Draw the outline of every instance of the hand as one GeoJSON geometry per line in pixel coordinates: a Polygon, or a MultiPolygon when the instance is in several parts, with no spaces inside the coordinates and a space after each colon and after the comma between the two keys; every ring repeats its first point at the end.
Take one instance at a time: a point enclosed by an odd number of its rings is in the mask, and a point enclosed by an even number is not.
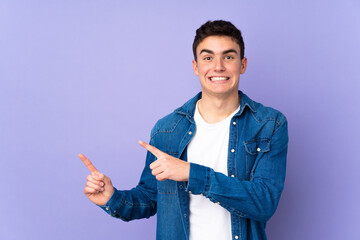
{"type": "Polygon", "coordinates": [[[110,178],[99,172],[91,162],[91,161],[86,158],[83,154],[79,154],[79,157],[84,163],[91,173],[91,174],[87,176],[87,181],[85,185],[84,191],[85,195],[89,198],[89,200],[98,205],[105,205],[108,200],[109,200],[113,193],[114,189],[112,184],[110,178]]]}
{"type": "Polygon", "coordinates": [[[140,145],[152,153],[157,159],[157,160],[150,164],[150,169],[152,169],[152,173],[158,181],[163,181],[168,179],[176,181],[188,181],[190,169],[190,163],[171,156],[161,151],[153,146],[146,143],[142,141],[138,141],[140,145]]]}

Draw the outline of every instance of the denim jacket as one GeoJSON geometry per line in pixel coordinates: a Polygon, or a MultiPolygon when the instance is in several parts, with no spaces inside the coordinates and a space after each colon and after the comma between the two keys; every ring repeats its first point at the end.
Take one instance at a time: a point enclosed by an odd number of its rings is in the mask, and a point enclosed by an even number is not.
{"type": "MultiPolygon", "coordinates": [[[[157,213],[157,240],[189,240],[189,193],[203,195],[211,201],[227,209],[231,214],[231,227],[233,239],[266,239],[265,227],[266,223],[275,212],[284,186],[288,137],[286,117],[278,111],[251,100],[251,99],[239,90],[240,100],[240,109],[232,118],[230,124],[228,155],[228,176],[201,165],[190,163],[190,173],[188,182],[178,182],[170,180],[157,181],[151,173],[149,166],[157,158],[148,151],[145,166],[138,185],[133,189],[126,191],[115,190],[111,198],[105,205],[100,207],[112,216],[127,221],[143,218],[148,218],[157,213]]],[[[168,154],[187,161],[187,147],[196,130],[196,125],[193,117],[197,100],[201,99],[201,92],[172,113],[159,120],[152,130],[150,144],[168,154]]]]}

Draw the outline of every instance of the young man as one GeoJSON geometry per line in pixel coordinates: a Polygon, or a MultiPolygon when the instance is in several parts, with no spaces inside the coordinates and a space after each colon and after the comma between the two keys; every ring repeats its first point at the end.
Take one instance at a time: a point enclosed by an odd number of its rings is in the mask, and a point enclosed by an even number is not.
{"type": "Polygon", "coordinates": [[[287,146],[288,139],[286,118],[279,112],[254,101],[238,90],[240,75],[246,72],[247,60],[244,56],[244,43],[240,32],[231,22],[221,21],[208,21],[197,30],[193,46],[194,57],[193,64],[194,74],[199,76],[202,91],[172,113],[159,120],[151,131],[150,145],[140,141],[139,144],[148,150],[145,166],[138,186],[128,191],[119,191],[113,187],[109,178],[98,171],[84,155],[79,155],[92,174],[88,176],[84,192],[88,198],[112,216],[127,221],[134,219],[147,218],[157,213],[157,239],[161,240],[244,239],[266,239],[265,228],[266,222],[275,212],[282,191],[285,178],[287,146]]]}

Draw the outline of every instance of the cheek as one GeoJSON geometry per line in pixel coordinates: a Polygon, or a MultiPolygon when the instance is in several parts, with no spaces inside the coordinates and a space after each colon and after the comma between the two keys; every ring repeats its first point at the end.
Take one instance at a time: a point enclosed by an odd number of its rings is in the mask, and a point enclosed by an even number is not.
{"type": "Polygon", "coordinates": [[[208,66],[202,66],[198,67],[198,75],[202,76],[206,75],[209,71],[210,67],[208,66]]]}
{"type": "Polygon", "coordinates": [[[231,72],[232,72],[236,75],[240,75],[242,71],[242,69],[240,65],[236,66],[234,66],[231,68],[231,72]]]}

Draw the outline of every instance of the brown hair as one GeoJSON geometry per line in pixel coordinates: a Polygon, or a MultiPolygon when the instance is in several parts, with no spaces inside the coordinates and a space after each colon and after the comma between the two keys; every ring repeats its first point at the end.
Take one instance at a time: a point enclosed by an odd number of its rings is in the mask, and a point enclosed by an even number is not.
{"type": "Polygon", "coordinates": [[[243,38],[241,34],[241,31],[238,29],[230,22],[222,20],[216,20],[214,21],[208,21],[197,29],[193,44],[193,52],[195,61],[197,61],[196,50],[201,41],[210,36],[228,36],[232,38],[239,45],[240,49],[240,56],[243,60],[245,48],[243,38]]]}

